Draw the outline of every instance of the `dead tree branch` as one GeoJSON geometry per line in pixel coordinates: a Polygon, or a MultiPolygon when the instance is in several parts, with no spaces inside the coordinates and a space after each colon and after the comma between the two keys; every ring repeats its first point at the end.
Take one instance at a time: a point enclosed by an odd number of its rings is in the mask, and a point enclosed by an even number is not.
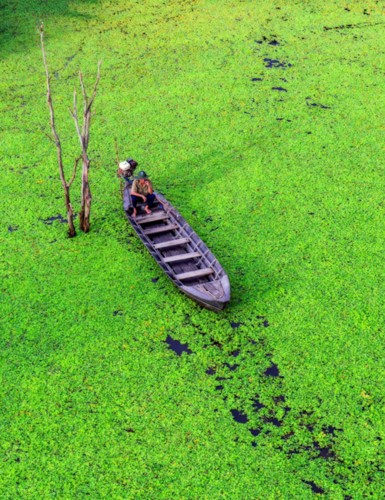
{"type": "Polygon", "coordinates": [[[83,99],[83,120],[81,130],[79,122],[77,107],[77,100],[76,89],[74,92],[74,97],[73,110],[71,114],[74,120],[75,126],[82,150],[81,159],[82,157],[82,174],[81,197],[81,209],[79,214],[80,226],[84,232],[88,232],[90,228],[90,216],[92,197],[88,178],[90,162],[88,155],[88,150],[91,119],[91,109],[95,99],[100,78],[100,71],[101,62],[98,63],[97,77],[95,81],[92,95],[90,99],[88,98],[82,73],[80,71],[79,76],[83,99]]]}
{"type": "Polygon", "coordinates": [[[57,150],[57,158],[60,177],[64,192],[67,212],[67,216],[69,228],[68,234],[71,238],[76,235],[76,233],[73,221],[74,215],[70,198],[70,184],[67,183],[65,177],[63,161],[62,148],[59,136],[56,129],[55,120],[55,116],[51,92],[49,71],[47,61],[44,40],[44,26],[42,22],[40,29],[40,37],[43,62],[45,70],[47,93],[47,102],[50,114],[50,126],[53,137],[49,138],[55,143],[57,150]]]}

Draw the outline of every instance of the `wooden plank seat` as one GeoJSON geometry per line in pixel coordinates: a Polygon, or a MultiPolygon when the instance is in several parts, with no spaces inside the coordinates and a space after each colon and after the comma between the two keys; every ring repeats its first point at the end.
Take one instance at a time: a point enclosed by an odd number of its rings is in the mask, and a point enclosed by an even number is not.
{"type": "Polygon", "coordinates": [[[142,216],[135,219],[139,224],[144,224],[162,220],[166,220],[170,217],[164,212],[159,212],[161,213],[158,213],[142,216]]]}
{"type": "Polygon", "coordinates": [[[154,245],[154,248],[158,250],[162,250],[167,249],[172,247],[184,245],[190,242],[190,238],[182,238],[178,239],[175,239],[160,243],[154,245]]]}
{"type": "Polygon", "coordinates": [[[202,255],[198,252],[189,252],[191,253],[187,253],[179,254],[174,256],[166,257],[162,258],[163,262],[171,264],[180,262],[191,259],[200,257],[202,255]]]}
{"type": "Polygon", "coordinates": [[[213,269],[209,268],[202,268],[204,269],[199,269],[194,271],[182,273],[175,275],[175,278],[179,280],[183,280],[202,277],[207,276],[214,273],[213,269]]]}
{"type": "Polygon", "coordinates": [[[178,228],[178,225],[176,224],[166,224],[168,225],[164,225],[152,228],[146,229],[142,232],[146,235],[153,235],[169,231],[171,231],[178,228]]]}

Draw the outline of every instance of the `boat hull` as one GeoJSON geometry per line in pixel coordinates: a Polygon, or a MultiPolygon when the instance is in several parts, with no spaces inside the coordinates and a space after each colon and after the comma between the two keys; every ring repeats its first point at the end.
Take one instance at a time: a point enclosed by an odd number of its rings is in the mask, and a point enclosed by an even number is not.
{"type": "Polygon", "coordinates": [[[123,202],[125,213],[131,225],[157,263],[180,291],[205,308],[218,312],[224,309],[230,300],[230,283],[227,275],[217,259],[184,219],[162,194],[155,192],[158,204],[151,215],[139,215],[135,218],[132,217],[132,207],[130,193],[130,185],[127,184],[123,192],[123,202]]]}

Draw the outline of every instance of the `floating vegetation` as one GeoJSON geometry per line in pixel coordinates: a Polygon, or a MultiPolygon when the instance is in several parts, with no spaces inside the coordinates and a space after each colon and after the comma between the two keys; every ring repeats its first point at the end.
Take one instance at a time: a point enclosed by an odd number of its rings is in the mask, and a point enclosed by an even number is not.
{"type": "MultiPolygon", "coordinates": [[[[384,17],[380,3],[299,2],[295,3],[186,1],[158,2],[61,2],[29,0],[25,2],[3,2],[0,19],[2,186],[1,206],[4,222],[0,252],[1,288],[0,340],[2,357],[2,418],[0,428],[2,451],[1,498],[223,498],[308,498],[315,496],[346,499],[383,497],[384,468],[383,375],[385,354],[383,236],[384,205],[382,164],[384,139],[381,106],[383,101],[384,17]],[[132,155],[218,257],[230,278],[233,294],[230,306],[219,315],[203,310],[182,295],[163,277],[126,222],[121,206],[113,138],[117,137],[120,158],[132,155]],[[86,81],[102,58],[102,81],[94,111],[90,176],[93,192],[93,225],[89,234],[68,241],[61,225],[66,222],[54,151],[49,143],[43,67],[35,33],[37,19],[44,21],[62,138],[74,135],[67,101],[82,66],[86,81]]],[[[72,170],[71,152],[79,145],[70,143],[64,152],[65,169],[72,170]]],[[[76,187],[73,203],[77,212],[79,193],[76,187]]]]}

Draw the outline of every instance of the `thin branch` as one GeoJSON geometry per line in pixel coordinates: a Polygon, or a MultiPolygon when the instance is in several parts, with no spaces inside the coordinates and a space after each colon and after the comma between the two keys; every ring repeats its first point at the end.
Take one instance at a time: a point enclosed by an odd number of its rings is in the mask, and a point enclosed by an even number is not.
{"type": "Polygon", "coordinates": [[[47,101],[50,113],[50,123],[51,129],[55,142],[57,148],[57,152],[60,176],[63,187],[66,183],[62,158],[62,151],[60,139],[55,126],[55,121],[54,110],[52,100],[50,84],[50,79],[45,49],[44,40],[44,25],[42,22],[40,28],[40,33],[41,47],[46,78],[47,96],[47,101]]]}
{"type": "Polygon", "coordinates": [[[97,76],[95,82],[93,92],[90,100],[88,106],[88,110],[90,110],[96,96],[97,90],[98,85],[100,80],[100,69],[102,62],[100,61],[99,60],[98,65],[97,76]]]}
{"type": "Polygon", "coordinates": [[[78,119],[77,110],[77,100],[76,87],[74,90],[74,95],[73,110],[74,111],[70,110],[69,111],[74,120],[75,126],[82,150],[82,152],[84,148],[83,139],[82,133],[81,133],[78,119]]]}
{"type": "Polygon", "coordinates": [[[79,78],[81,86],[83,96],[84,104],[84,115],[86,114],[87,108],[88,99],[85,86],[84,83],[82,72],[80,70],[79,74],[79,78]]]}
{"type": "Polygon", "coordinates": [[[44,135],[54,144],[56,144],[56,142],[54,138],[49,134],[45,132],[44,131],[44,135]]]}
{"type": "Polygon", "coordinates": [[[97,76],[94,85],[93,91],[90,99],[88,101],[86,93],[82,74],[79,75],[81,83],[83,93],[84,103],[84,113],[83,134],[83,138],[85,145],[86,149],[88,148],[90,124],[92,115],[91,114],[91,108],[95,99],[100,78],[100,71],[101,61],[99,61],[98,64],[97,76]]]}
{"type": "Polygon", "coordinates": [[[75,177],[76,177],[76,173],[78,162],[81,160],[82,156],[78,156],[80,157],[76,158],[74,165],[73,174],[71,179],[68,184],[68,187],[70,187],[74,181],[75,177]]]}

